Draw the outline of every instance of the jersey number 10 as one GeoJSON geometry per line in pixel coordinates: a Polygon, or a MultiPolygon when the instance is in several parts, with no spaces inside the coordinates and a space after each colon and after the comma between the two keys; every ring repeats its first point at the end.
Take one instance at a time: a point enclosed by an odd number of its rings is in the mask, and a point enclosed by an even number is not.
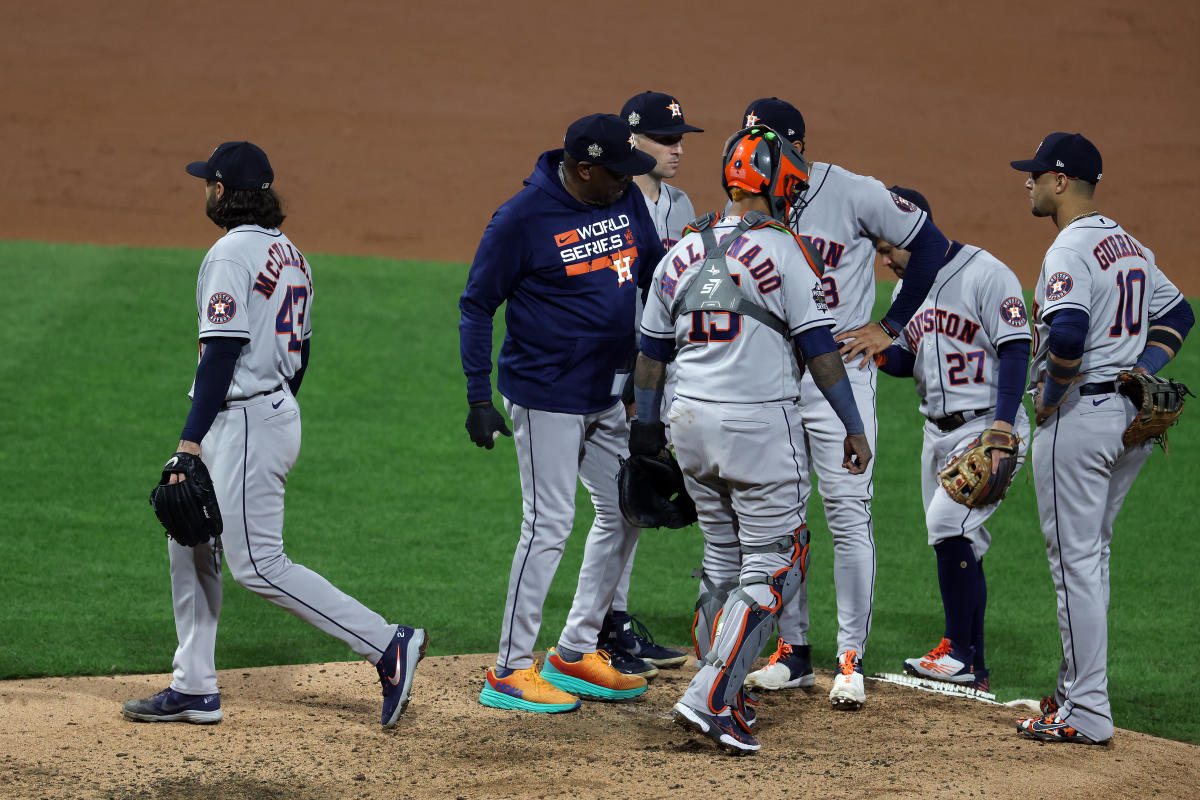
{"type": "Polygon", "coordinates": [[[1142,269],[1130,269],[1127,273],[1117,272],[1115,277],[1119,293],[1117,309],[1114,322],[1109,331],[1110,337],[1120,337],[1123,329],[1130,335],[1138,335],[1142,329],[1143,319],[1142,301],[1145,295],[1145,275],[1142,269]],[[1136,312],[1136,322],[1134,316],[1136,312]]]}
{"type": "Polygon", "coordinates": [[[287,348],[289,352],[300,352],[302,348],[302,338],[309,291],[306,286],[300,285],[288,286],[276,319],[276,334],[290,336],[287,348]]]}

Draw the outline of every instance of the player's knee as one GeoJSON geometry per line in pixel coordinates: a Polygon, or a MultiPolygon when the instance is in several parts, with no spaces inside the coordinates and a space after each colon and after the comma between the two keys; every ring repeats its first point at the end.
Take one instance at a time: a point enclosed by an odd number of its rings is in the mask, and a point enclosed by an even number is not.
{"type": "Polygon", "coordinates": [[[869,535],[872,520],[870,510],[870,499],[866,497],[841,497],[830,499],[822,497],[828,527],[834,536],[843,535],[869,535]]]}
{"type": "Polygon", "coordinates": [[[232,577],[239,585],[248,590],[257,593],[271,586],[277,581],[281,573],[292,563],[282,552],[269,556],[264,556],[252,559],[227,560],[232,577]]]}

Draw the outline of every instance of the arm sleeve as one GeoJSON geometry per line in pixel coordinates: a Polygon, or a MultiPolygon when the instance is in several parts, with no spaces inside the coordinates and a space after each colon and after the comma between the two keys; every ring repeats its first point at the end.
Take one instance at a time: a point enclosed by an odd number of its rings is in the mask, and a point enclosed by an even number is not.
{"type": "Polygon", "coordinates": [[[654,337],[641,333],[639,350],[644,353],[650,358],[663,363],[669,363],[674,360],[676,349],[674,340],[654,337]]]}
{"type": "Polygon", "coordinates": [[[1030,339],[1017,339],[1000,344],[997,351],[999,359],[997,382],[998,392],[995,419],[1010,423],[1014,423],[1026,381],[1030,351],[1030,339]]]}
{"type": "Polygon", "coordinates": [[[210,337],[204,341],[204,352],[197,368],[191,409],[180,436],[181,440],[199,443],[207,433],[228,392],[235,366],[245,340],[225,337],[210,337]]]}
{"type": "Polygon", "coordinates": [[[515,214],[507,204],[495,213],[484,233],[470,269],[466,287],[460,299],[460,355],[467,382],[467,398],[469,403],[491,401],[491,386],[493,317],[497,309],[511,294],[521,274],[526,258],[524,243],[515,214]]]}
{"type": "Polygon", "coordinates": [[[1090,322],[1089,314],[1077,308],[1065,308],[1047,317],[1049,331],[1047,342],[1049,352],[1065,360],[1077,359],[1082,357],[1090,322]]]}
{"type": "Polygon", "coordinates": [[[911,254],[905,273],[902,287],[885,316],[886,322],[896,331],[901,331],[924,300],[935,279],[937,273],[943,265],[949,242],[931,220],[926,220],[909,247],[911,254]]]}
{"type": "Polygon", "coordinates": [[[877,357],[877,363],[881,371],[894,377],[912,377],[914,373],[915,355],[907,349],[894,344],[890,346],[877,357]]]}
{"type": "Polygon", "coordinates": [[[307,368],[309,361],[310,354],[311,338],[305,338],[302,344],[301,351],[301,364],[292,378],[288,380],[289,387],[293,396],[297,395],[307,368]]]}

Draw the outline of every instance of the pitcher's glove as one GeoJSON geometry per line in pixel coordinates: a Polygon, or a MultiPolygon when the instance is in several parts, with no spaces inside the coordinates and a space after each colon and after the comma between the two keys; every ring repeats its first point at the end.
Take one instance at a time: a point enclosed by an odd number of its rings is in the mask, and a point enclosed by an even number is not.
{"type": "Polygon", "coordinates": [[[1003,499],[1019,465],[1018,452],[1020,438],[1013,433],[989,428],[969,446],[967,450],[948,464],[939,474],[941,484],[952,499],[970,508],[989,506],[1003,499]],[[993,469],[993,450],[1002,453],[997,469],[993,469]]]}
{"type": "Polygon", "coordinates": [[[168,535],[181,545],[193,547],[222,534],[222,521],[214,487],[207,468],[199,457],[185,452],[176,452],[164,466],[161,479],[150,495],[150,503],[168,535]],[[184,473],[187,478],[173,484],[169,482],[173,473],[184,473]]]}
{"type": "Polygon", "coordinates": [[[1167,450],[1166,430],[1178,421],[1182,413],[1185,395],[1195,396],[1184,384],[1147,373],[1124,371],[1117,376],[1117,391],[1128,398],[1139,412],[1124,432],[1122,440],[1126,447],[1138,446],[1148,439],[1155,439],[1167,450]]]}
{"type": "Polygon", "coordinates": [[[631,455],[629,459],[623,459],[617,477],[620,511],[628,523],[639,528],[666,527],[676,529],[686,527],[697,520],[695,504],[685,490],[682,472],[675,458],[669,452],[658,456],[631,455]]]}

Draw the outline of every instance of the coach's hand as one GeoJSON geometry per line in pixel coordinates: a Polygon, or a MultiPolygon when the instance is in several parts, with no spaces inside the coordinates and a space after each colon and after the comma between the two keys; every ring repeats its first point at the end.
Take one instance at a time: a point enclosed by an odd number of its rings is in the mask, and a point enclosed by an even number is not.
{"type": "Polygon", "coordinates": [[[495,441],[501,434],[511,437],[511,431],[507,426],[503,417],[490,400],[478,403],[471,404],[465,426],[471,439],[477,446],[492,449],[495,441]]]}
{"type": "Polygon", "coordinates": [[[859,328],[836,335],[834,339],[839,345],[839,351],[845,363],[849,363],[856,358],[861,358],[858,368],[865,368],[875,356],[886,350],[895,341],[883,329],[878,323],[870,323],[859,328]]]}
{"type": "Polygon", "coordinates": [[[856,434],[854,435],[847,435],[844,441],[844,455],[843,466],[850,474],[857,475],[865,472],[873,456],[869,443],[865,434],[856,434]]]}

